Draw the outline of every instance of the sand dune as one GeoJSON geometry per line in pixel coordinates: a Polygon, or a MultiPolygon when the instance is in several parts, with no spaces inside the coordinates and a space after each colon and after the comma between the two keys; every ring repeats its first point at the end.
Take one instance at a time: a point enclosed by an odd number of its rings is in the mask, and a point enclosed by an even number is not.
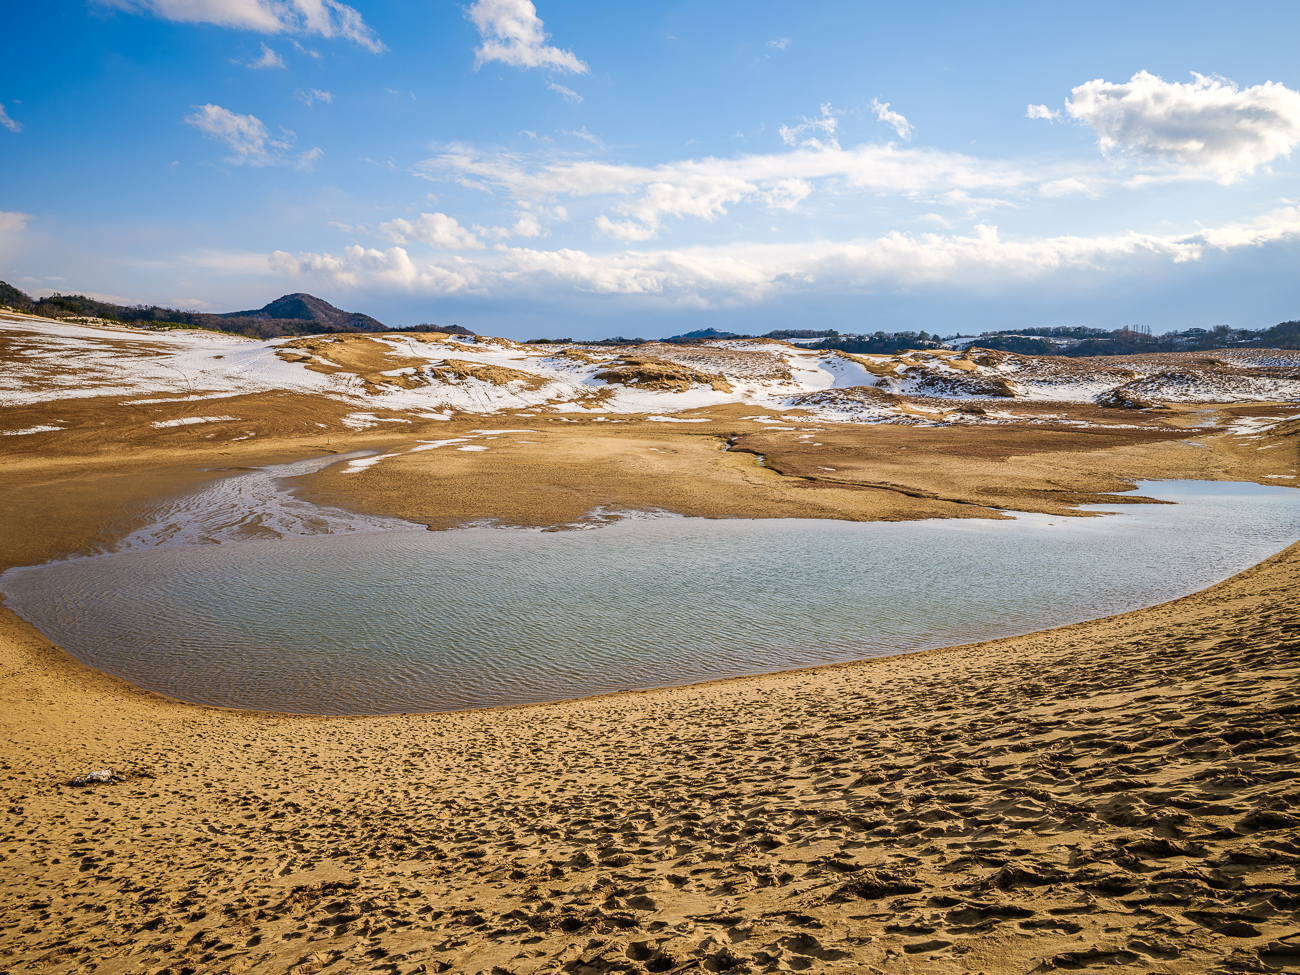
{"type": "MultiPolygon", "coordinates": [[[[119,326],[62,322],[0,313],[0,405],[18,407],[108,396],[154,422],[176,424],[244,419],[208,408],[271,391],[328,400],[322,419],[326,429],[339,422],[340,407],[388,419],[533,409],[579,415],[668,413],[741,404],[768,410],[798,410],[823,422],[852,422],[1001,424],[1016,418],[961,408],[972,403],[1118,406],[1137,411],[1167,403],[1265,402],[1300,398],[1300,354],[1272,349],[1269,355],[1189,353],[1122,357],[1122,362],[1027,356],[982,349],[909,351],[893,355],[859,355],[811,350],[780,341],[720,341],[688,346],[652,342],[629,347],[527,345],[503,339],[428,333],[341,334],[261,341],[198,330],[149,331],[119,326]]],[[[29,435],[17,412],[3,432],[29,435]]],[[[1088,423],[1104,426],[1124,421],[1093,416],[1088,423]]]]}

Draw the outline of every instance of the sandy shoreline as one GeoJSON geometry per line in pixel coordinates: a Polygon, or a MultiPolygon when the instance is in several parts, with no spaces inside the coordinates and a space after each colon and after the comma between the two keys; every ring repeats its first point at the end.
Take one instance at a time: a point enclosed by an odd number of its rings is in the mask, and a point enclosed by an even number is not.
{"type": "MultiPolygon", "coordinates": [[[[381,718],[317,718],[198,709],[140,691],[73,660],[7,611],[0,611],[4,783],[0,955],[6,970],[126,972],[500,971],[1030,971],[1050,968],[1195,972],[1300,968],[1299,797],[1295,791],[1300,638],[1292,602],[1300,576],[1300,544],[1203,593],[1127,615],[979,645],[701,685],[507,709],[381,718]],[[126,773],[126,782],[84,789],[65,786],[71,775],[107,766],[126,773]]],[[[9,565],[89,544],[113,510],[196,483],[193,459],[165,455],[144,483],[116,462],[45,462],[22,469],[10,499],[32,495],[3,554],[9,565]]]]}

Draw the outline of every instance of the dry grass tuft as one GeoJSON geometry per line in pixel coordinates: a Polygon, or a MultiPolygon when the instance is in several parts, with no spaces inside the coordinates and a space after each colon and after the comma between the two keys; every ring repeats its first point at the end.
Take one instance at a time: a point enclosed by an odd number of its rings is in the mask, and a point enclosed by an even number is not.
{"type": "Polygon", "coordinates": [[[725,378],[717,374],[703,373],[677,364],[654,358],[621,358],[610,368],[597,374],[594,378],[607,382],[658,390],[686,391],[697,385],[707,385],[720,392],[731,392],[732,388],[725,378]]]}

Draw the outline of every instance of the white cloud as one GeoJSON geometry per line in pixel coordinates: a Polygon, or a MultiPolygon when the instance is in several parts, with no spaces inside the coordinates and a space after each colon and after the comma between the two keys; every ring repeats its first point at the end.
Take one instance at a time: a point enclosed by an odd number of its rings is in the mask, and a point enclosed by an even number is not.
{"type": "Polygon", "coordinates": [[[1031,119],[1054,120],[1060,117],[1060,112],[1053,110],[1042,104],[1028,104],[1025,117],[1031,119]]]}
{"type": "Polygon", "coordinates": [[[583,96],[570,89],[551,80],[547,82],[547,88],[561,95],[567,101],[571,103],[580,103],[584,101],[583,96]]]}
{"type": "Polygon", "coordinates": [[[542,234],[542,227],[537,217],[530,213],[522,213],[511,229],[513,235],[524,237],[536,237],[542,234]]]}
{"type": "Polygon", "coordinates": [[[317,147],[309,150],[295,157],[290,154],[297,138],[294,133],[281,127],[279,138],[273,138],[262,121],[251,114],[242,116],[213,103],[196,107],[196,112],[183,118],[186,123],[200,130],[205,136],[225,143],[235,154],[226,161],[257,166],[283,164],[309,170],[313,163],[323,155],[323,150],[317,147]]]}
{"type": "Polygon", "coordinates": [[[269,266],[272,273],[285,276],[319,276],[346,287],[385,286],[436,294],[449,294],[465,290],[475,283],[478,276],[476,269],[471,266],[451,270],[431,263],[417,265],[403,248],[395,246],[384,251],[355,245],[347,247],[341,257],[308,252],[295,255],[277,250],[268,258],[263,258],[263,268],[269,266]]]}
{"type": "Polygon", "coordinates": [[[878,120],[891,126],[899,137],[907,141],[911,141],[913,130],[908,120],[901,114],[890,110],[890,103],[882,103],[877,99],[873,99],[872,108],[878,120]]]}
{"type": "Polygon", "coordinates": [[[23,128],[22,124],[12,119],[5,110],[3,103],[0,103],[0,125],[7,129],[13,133],[19,133],[23,128]]]}
{"type": "Polygon", "coordinates": [[[403,244],[413,241],[420,241],[438,247],[450,249],[481,248],[485,246],[470,230],[460,225],[456,219],[440,212],[422,214],[414,223],[400,218],[380,224],[379,229],[381,234],[396,243],[403,244]]]}
{"type": "Polygon", "coordinates": [[[245,66],[254,69],[286,69],[286,64],[276,52],[266,44],[261,43],[261,56],[252,61],[243,62],[245,66]]]}
{"type": "MultiPolygon", "coordinates": [[[[629,241],[653,238],[667,217],[696,217],[710,222],[727,213],[731,205],[745,201],[776,209],[792,210],[821,184],[834,189],[852,188],[877,193],[897,193],[978,212],[1003,203],[996,194],[1029,192],[1042,180],[1003,162],[986,162],[958,154],[896,145],[866,144],[848,149],[812,138],[791,151],[722,158],[685,159],[651,167],[572,159],[531,164],[533,158],[510,154],[482,155],[469,147],[455,147],[444,155],[418,163],[416,170],[430,178],[448,178],[467,186],[506,191],[517,198],[541,201],[562,197],[587,198],[607,195],[619,201],[611,207],[621,220],[607,216],[595,224],[602,234],[629,241]]],[[[827,105],[825,119],[834,122],[827,105]]]]}
{"type": "Polygon", "coordinates": [[[515,247],[485,254],[478,262],[453,257],[451,267],[413,261],[401,246],[382,251],[349,246],[339,258],[329,254],[275,252],[270,259],[272,270],[282,274],[320,275],[339,285],[366,286],[396,285],[439,295],[472,289],[493,298],[512,293],[533,295],[550,290],[655,296],[675,302],[700,305],[745,303],[780,292],[833,288],[850,289],[931,285],[983,285],[1040,279],[1068,269],[1122,273],[1151,260],[1180,263],[1198,260],[1209,250],[1225,251],[1300,238],[1300,206],[1273,210],[1254,221],[1175,235],[1124,233],[1091,237],[1065,236],[1004,240],[995,226],[979,225],[971,234],[893,233],[862,241],[761,244],[599,254],[569,248],[551,251],[515,247]]]}
{"type": "Polygon", "coordinates": [[[614,221],[602,213],[596,219],[595,224],[598,230],[606,236],[623,241],[638,241],[651,239],[657,236],[657,228],[647,226],[630,220],[624,221],[614,221]]]}
{"type": "Polygon", "coordinates": [[[521,209],[515,212],[516,222],[510,227],[497,226],[489,227],[474,225],[474,230],[481,235],[500,242],[513,237],[536,237],[548,235],[542,224],[538,214],[553,216],[561,220],[567,220],[567,213],[564,208],[559,206],[551,208],[539,207],[537,213],[532,213],[533,204],[525,199],[518,201],[521,209]]]}
{"type": "Polygon", "coordinates": [[[312,88],[305,91],[299,89],[295,91],[295,98],[304,103],[307,107],[311,107],[317,100],[326,104],[332,103],[332,93],[328,91],[324,91],[312,88]]]}
{"type": "Polygon", "coordinates": [[[1067,177],[1046,182],[1039,186],[1039,194],[1048,197],[1057,197],[1079,193],[1094,195],[1087,184],[1076,178],[1067,177]]]}
{"type": "Polygon", "coordinates": [[[767,46],[779,50],[785,50],[790,42],[790,38],[784,35],[783,37],[772,39],[767,42],[767,46]]]}
{"type": "Polygon", "coordinates": [[[801,124],[791,127],[783,125],[778,130],[784,144],[791,147],[798,144],[817,147],[822,144],[816,137],[803,140],[802,138],[805,133],[813,131],[822,131],[828,141],[835,145],[835,137],[838,126],[838,120],[833,113],[832,105],[828,102],[821,105],[821,114],[819,118],[811,119],[805,116],[801,124]]]}
{"type": "Polygon", "coordinates": [[[1271,81],[1242,90],[1229,80],[1193,73],[1193,83],[1170,83],[1145,71],[1139,71],[1127,83],[1116,84],[1097,79],[1074,88],[1065,109],[1071,116],[1094,127],[1103,151],[1128,150],[1143,156],[1170,159],[1215,176],[1225,183],[1251,172],[1279,156],[1287,156],[1300,139],[1300,93],[1271,81]]]}
{"type": "Polygon", "coordinates": [[[15,211],[0,211],[0,234],[16,234],[24,230],[28,222],[33,219],[31,215],[15,211]]]}
{"type": "Polygon", "coordinates": [[[272,151],[288,148],[290,143],[272,140],[264,123],[253,115],[239,115],[213,103],[197,107],[196,113],[185,117],[185,121],[209,137],[225,142],[235,153],[234,159],[256,165],[265,165],[275,161],[272,151]]]}
{"type": "Polygon", "coordinates": [[[546,68],[578,74],[588,73],[588,66],[571,52],[545,44],[548,36],[531,0],[477,0],[467,9],[467,14],[481,34],[483,45],[475,49],[477,66],[494,61],[521,68],[546,68]]]}
{"type": "Polygon", "coordinates": [[[765,204],[771,209],[793,210],[797,204],[810,195],[813,189],[812,185],[803,178],[779,179],[768,189],[758,194],[765,204]]]}
{"type": "Polygon", "coordinates": [[[335,0],[96,0],[101,4],[134,13],[147,13],[173,22],[207,23],[269,34],[288,33],[317,34],[327,38],[340,37],[350,40],[375,53],[383,52],[384,46],[355,9],[335,0]]]}

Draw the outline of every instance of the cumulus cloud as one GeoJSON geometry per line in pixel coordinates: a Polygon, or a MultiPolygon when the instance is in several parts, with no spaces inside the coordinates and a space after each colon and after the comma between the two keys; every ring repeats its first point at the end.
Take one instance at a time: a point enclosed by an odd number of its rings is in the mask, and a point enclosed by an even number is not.
{"type": "Polygon", "coordinates": [[[286,64],[276,52],[266,44],[261,43],[261,56],[251,61],[243,62],[245,66],[254,69],[286,69],[286,64]]]}
{"type": "Polygon", "coordinates": [[[1178,235],[1127,233],[1088,237],[1071,235],[1008,241],[994,226],[980,225],[967,234],[893,232],[873,239],[845,242],[811,242],[597,253],[574,249],[506,248],[475,259],[453,258],[451,262],[415,262],[401,246],[382,251],[349,246],[342,255],[276,252],[269,261],[278,273],[322,275],[338,285],[395,285],[440,295],[473,288],[487,295],[537,294],[550,289],[607,294],[646,295],[695,304],[742,303],[780,292],[836,287],[845,289],[943,284],[951,285],[1023,282],[1074,269],[1124,271],[1145,260],[1184,263],[1198,260],[1209,250],[1226,251],[1300,238],[1300,207],[1283,207],[1252,221],[1178,235]]]}
{"type": "Polygon", "coordinates": [[[1124,150],[1143,156],[1175,161],[1208,173],[1226,183],[1250,173],[1279,156],[1287,156],[1300,139],[1300,93],[1273,81],[1241,90],[1230,80],[1193,73],[1192,83],[1168,82],[1146,71],[1139,71],[1127,83],[1112,83],[1097,79],[1074,88],[1065,108],[1069,115],[1094,127],[1103,151],[1124,150]]]}
{"type": "Polygon", "coordinates": [[[512,235],[524,237],[536,237],[542,235],[543,229],[537,216],[531,213],[520,213],[518,219],[511,229],[512,235]]]}
{"type": "Polygon", "coordinates": [[[456,219],[440,212],[424,213],[414,222],[400,218],[380,224],[379,230],[381,234],[396,243],[403,244],[413,241],[420,241],[436,247],[451,249],[481,248],[485,246],[470,230],[460,225],[456,219]]]}
{"type": "Polygon", "coordinates": [[[475,224],[473,229],[480,235],[498,241],[506,240],[512,237],[540,237],[548,234],[541,221],[541,216],[551,216],[563,220],[567,220],[567,211],[561,206],[551,208],[539,207],[534,213],[532,202],[525,200],[519,200],[521,209],[515,212],[516,220],[510,227],[498,226],[486,227],[475,224]]]}
{"type": "Polygon", "coordinates": [[[272,34],[286,33],[315,34],[328,38],[343,37],[377,54],[386,48],[355,9],[335,0],[96,0],[101,4],[134,13],[144,13],[175,22],[205,23],[272,34]]]}
{"type": "Polygon", "coordinates": [[[767,46],[779,50],[785,50],[790,43],[790,39],[787,35],[783,37],[772,39],[767,42],[767,46]]]}
{"type": "Polygon", "coordinates": [[[384,251],[354,245],[346,248],[341,256],[306,252],[295,255],[279,250],[263,260],[262,266],[281,276],[318,276],[345,287],[393,287],[435,294],[452,294],[470,288],[478,278],[477,270],[469,265],[459,268],[445,268],[430,262],[417,264],[403,247],[395,246],[384,251]]]}
{"type": "Polygon", "coordinates": [[[1060,111],[1055,111],[1042,104],[1031,104],[1027,106],[1026,117],[1031,119],[1054,120],[1060,117],[1060,111]]]}
{"type": "Polygon", "coordinates": [[[22,124],[12,119],[5,110],[3,103],[0,103],[0,125],[7,129],[13,133],[19,133],[23,128],[22,124]]]}
{"type": "Polygon", "coordinates": [[[689,176],[670,182],[650,182],[639,199],[618,205],[616,209],[619,213],[634,218],[650,229],[657,228],[664,216],[680,217],[691,216],[710,222],[727,213],[726,206],[738,202],[758,190],[755,185],[738,177],[725,174],[689,176]]]}
{"type": "Polygon", "coordinates": [[[904,116],[891,110],[889,103],[883,103],[878,99],[873,99],[872,108],[878,120],[891,126],[899,137],[907,141],[911,141],[913,131],[910,123],[904,116]]]}
{"type": "Polygon", "coordinates": [[[588,73],[588,66],[571,52],[546,44],[548,36],[531,0],[476,0],[466,12],[482,37],[483,44],[475,50],[477,67],[494,60],[518,68],[545,68],[578,74],[588,73]]]}
{"type": "Polygon", "coordinates": [[[601,214],[596,218],[595,225],[602,234],[611,238],[629,242],[647,240],[657,236],[657,226],[651,227],[631,220],[617,221],[611,220],[606,214],[601,214]]]}
{"type": "Polygon", "coordinates": [[[227,158],[228,162],[258,166],[284,164],[308,170],[324,153],[318,146],[296,156],[291,155],[297,135],[281,126],[279,137],[272,137],[264,123],[253,115],[240,115],[213,103],[196,107],[195,113],[184,117],[184,121],[210,138],[225,143],[235,154],[227,158]]]}

